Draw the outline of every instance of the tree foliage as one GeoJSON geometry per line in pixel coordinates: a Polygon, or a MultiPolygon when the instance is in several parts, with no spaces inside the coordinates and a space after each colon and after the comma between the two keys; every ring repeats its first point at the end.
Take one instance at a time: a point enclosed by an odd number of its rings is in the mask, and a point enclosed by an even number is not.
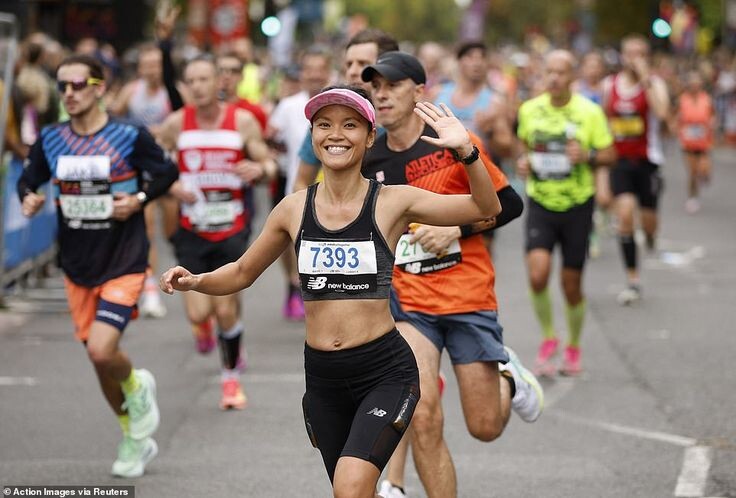
{"type": "Polygon", "coordinates": [[[457,39],[461,16],[460,11],[454,0],[345,0],[345,11],[347,15],[362,14],[368,18],[370,25],[381,29],[391,34],[400,40],[423,41],[431,40],[443,42],[451,42],[457,39]]]}
{"type": "Polygon", "coordinates": [[[608,1],[596,1],[595,10],[597,21],[597,29],[594,37],[598,43],[611,44],[617,45],[620,39],[630,33],[640,33],[645,34],[649,33],[653,17],[656,12],[657,2],[636,0],[608,1]]]}
{"type": "MultiPolygon", "coordinates": [[[[536,28],[556,41],[563,41],[568,23],[577,19],[582,4],[589,4],[596,19],[595,42],[602,44],[616,44],[622,37],[631,32],[648,33],[657,10],[658,0],[491,0],[486,22],[486,38],[488,42],[521,41],[524,34],[536,28]]],[[[402,40],[418,41],[433,40],[444,42],[456,42],[463,12],[453,0],[345,0],[345,11],[347,15],[362,14],[367,17],[371,25],[382,29],[402,40]]],[[[694,0],[701,13],[701,24],[717,31],[722,21],[721,5],[723,0],[694,0]]]]}

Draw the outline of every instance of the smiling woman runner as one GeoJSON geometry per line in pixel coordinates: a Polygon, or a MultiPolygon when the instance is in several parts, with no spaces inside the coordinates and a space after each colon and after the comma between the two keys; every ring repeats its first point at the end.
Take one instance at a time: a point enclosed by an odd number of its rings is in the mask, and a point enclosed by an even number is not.
{"type": "Polygon", "coordinates": [[[417,365],[411,350],[397,330],[389,310],[388,298],[394,259],[392,250],[410,222],[438,225],[463,225],[498,215],[501,207],[487,172],[464,127],[446,107],[420,102],[414,111],[437,132],[439,138],[421,137],[428,142],[455,151],[465,162],[471,190],[471,195],[442,195],[409,186],[383,186],[360,175],[364,152],[375,143],[375,110],[362,89],[350,87],[331,87],[309,100],[304,111],[312,126],[312,146],[324,169],[324,181],[287,196],[271,212],[259,237],[240,259],[209,273],[194,275],[178,265],[161,276],[161,289],[168,293],[191,290],[214,295],[228,295],[250,286],[294,240],[306,313],[306,337],[305,352],[306,390],[303,400],[305,422],[312,444],[320,450],[336,497],[374,497],[377,480],[408,425],[420,395],[417,365]]]}

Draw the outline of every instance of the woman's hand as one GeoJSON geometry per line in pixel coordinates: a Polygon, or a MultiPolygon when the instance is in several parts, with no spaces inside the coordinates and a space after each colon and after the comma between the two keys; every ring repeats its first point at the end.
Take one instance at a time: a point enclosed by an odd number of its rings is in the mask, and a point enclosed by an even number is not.
{"type": "Polygon", "coordinates": [[[449,108],[443,103],[439,107],[429,102],[417,102],[414,112],[438,134],[438,138],[424,136],[420,137],[422,140],[438,147],[452,149],[461,157],[466,157],[473,152],[473,145],[468,132],[460,120],[456,118],[449,108]]]}
{"type": "Polygon", "coordinates": [[[161,276],[159,285],[161,290],[169,295],[173,294],[174,290],[181,291],[185,291],[194,290],[200,279],[200,275],[194,275],[184,268],[179,265],[168,270],[161,276]]]}

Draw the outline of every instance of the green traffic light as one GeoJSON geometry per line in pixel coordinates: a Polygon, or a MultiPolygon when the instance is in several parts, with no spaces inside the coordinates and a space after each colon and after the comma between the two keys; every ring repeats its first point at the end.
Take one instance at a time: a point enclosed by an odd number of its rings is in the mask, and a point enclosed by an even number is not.
{"type": "Polygon", "coordinates": [[[655,36],[659,38],[666,38],[670,36],[672,32],[672,29],[670,25],[665,19],[657,18],[652,25],[652,31],[655,36]]]}
{"type": "Polygon", "coordinates": [[[261,30],[265,36],[269,37],[273,37],[277,35],[281,30],[281,22],[277,17],[273,16],[269,16],[264,19],[261,23],[261,30]]]}

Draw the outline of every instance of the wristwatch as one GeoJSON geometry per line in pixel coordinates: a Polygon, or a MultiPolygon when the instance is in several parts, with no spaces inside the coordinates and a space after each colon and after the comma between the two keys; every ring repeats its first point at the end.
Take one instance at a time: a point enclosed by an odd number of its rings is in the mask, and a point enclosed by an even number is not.
{"type": "Polygon", "coordinates": [[[140,205],[143,206],[145,205],[148,199],[147,195],[144,191],[140,191],[135,194],[135,196],[140,205]]]}
{"type": "Polygon", "coordinates": [[[465,165],[470,165],[477,161],[480,155],[480,152],[477,146],[473,145],[472,152],[467,156],[463,158],[460,157],[456,150],[451,150],[452,155],[456,160],[461,162],[465,165]]]}

